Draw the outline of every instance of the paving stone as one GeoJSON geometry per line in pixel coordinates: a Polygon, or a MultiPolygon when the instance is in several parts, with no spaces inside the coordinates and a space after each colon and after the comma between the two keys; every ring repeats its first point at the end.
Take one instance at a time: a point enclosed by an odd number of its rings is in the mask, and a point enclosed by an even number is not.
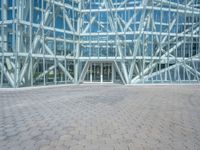
{"type": "Polygon", "coordinates": [[[61,137],[60,135],[60,140],[64,141],[68,140],[72,140],[72,135],[62,135],[61,137]]]}
{"type": "Polygon", "coordinates": [[[179,149],[183,150],[192,149],[200,149],[200,116],[200,103],[199,99],[200,95],[200,87],[195,85],[187,86],[183,85],[155,86],[133,86],[111,85],[79,85],[75,86],[57,87],[48,88],[20,89],[4,91],[0,89],[0,150],[7,150],[11,149],[18,150],[49,150],[53,149],[76,150],[126,150],[145,149],[149,150],[162,149],[179,149]]]}
{"type": "Polygon", "coordinates": [[[46,146],[43,146],[39,149],[42,150],[55,150],[55,147],[48,145],[44,145],[46,146]]]}
{"type": "Polygon", "coordinates": [[[81,145],[73,145],[72,147],[71,145],[69,149],[72,150],[86,150],[86,148],[81,145]]]}
{"type": "Polygon", "coordinates": [[[128,150],[129,148],[127,144],[115,144],[114,146],[114,150],[128,150]]]}
{"type": "Polygon", "coordinates": [[[47,145],[51,142],[50,141],[45,139],[41,139],[43,140],[40,140],[36,142],[35,141],[35,145],[39,146],[37,147],[43,147],[41,146],[47,145]]]}
{"type": "Polygon", "coordinates": [[[101,145],[99,149],[102,150],[115,150],[114,144],[103,144],[105,145],[101,145]]]}
{"type": "Polygon", "coordinates": [[[91,144],[93,145],[89,145],[85,146],[85,149],[90,150],[100,150],[100,145],[98,144],[91,144]]]}
{"type": "Polygon", "coordinates": [[[13,146],[8,148],[7,150],[21,150],[23,148],[19,145],[17,144],[13,146]]]}

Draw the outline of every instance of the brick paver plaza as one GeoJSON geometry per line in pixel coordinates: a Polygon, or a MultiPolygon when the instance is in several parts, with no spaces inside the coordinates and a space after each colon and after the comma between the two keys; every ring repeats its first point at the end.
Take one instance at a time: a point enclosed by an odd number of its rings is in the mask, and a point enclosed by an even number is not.
{"type": "Polygon", "coordinates": [[[183,85],[179,86],[173,85],[167,86],[134,86],[112,85],[76,85],[74,86],[68,86],[41,88],[10,90],[0,90],[0,150],[39,150],[48,150],[52,149],[61,150],[147,150],[200,150],[200,86],[189,86],[183,85]]]}

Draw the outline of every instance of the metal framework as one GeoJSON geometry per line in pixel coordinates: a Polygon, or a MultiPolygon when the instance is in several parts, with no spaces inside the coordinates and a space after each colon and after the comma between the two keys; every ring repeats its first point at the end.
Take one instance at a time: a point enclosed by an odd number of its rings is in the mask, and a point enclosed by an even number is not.
{"type": "Polygon", "coordinates": [[[123,84],[152,83],[199,83],[200,75],[200,0],[1,0],[0,7],[0,87],[16,87],[55,84],[73,83],[78,84],[84,82],[89,67],[94,62],[107,62],[112,64],[113,68],[113,82],[121,81],[123,84]]]}

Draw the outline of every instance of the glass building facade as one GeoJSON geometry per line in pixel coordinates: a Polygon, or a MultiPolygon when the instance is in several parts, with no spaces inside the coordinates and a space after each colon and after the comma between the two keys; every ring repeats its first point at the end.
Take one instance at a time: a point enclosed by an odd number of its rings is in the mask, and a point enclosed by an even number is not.
{"type": "Polygon", "coordinates": [[[0,87],[18,87],[57,84],[63,84],[98,83],[146,84],[166,84],[199,83],[200,75],[200,0],[0,0],[0,87]]]}

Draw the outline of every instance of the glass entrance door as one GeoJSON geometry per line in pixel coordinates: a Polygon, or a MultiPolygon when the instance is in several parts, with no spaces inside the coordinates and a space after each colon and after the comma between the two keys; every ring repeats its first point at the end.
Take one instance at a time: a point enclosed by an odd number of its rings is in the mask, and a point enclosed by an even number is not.
{"type": "Polygon", "coordinates": [[[112,64],[110,63],[103,63],[103,82],[112,82],[112,64]]]}
{"type": "Polygon", "coordinates": [[[98,83],[107,82],[112,82],[112,63],[91,63],[88,70],[85,78],[85,82],[100,82],[98,83]]]}
{"type": "Polygon", "coordinates": [[[91,68],[92,70],[92,82],[101,82],[101,64],[99,63],[93,63],[91,67],[93,68],[91,68]]]}

